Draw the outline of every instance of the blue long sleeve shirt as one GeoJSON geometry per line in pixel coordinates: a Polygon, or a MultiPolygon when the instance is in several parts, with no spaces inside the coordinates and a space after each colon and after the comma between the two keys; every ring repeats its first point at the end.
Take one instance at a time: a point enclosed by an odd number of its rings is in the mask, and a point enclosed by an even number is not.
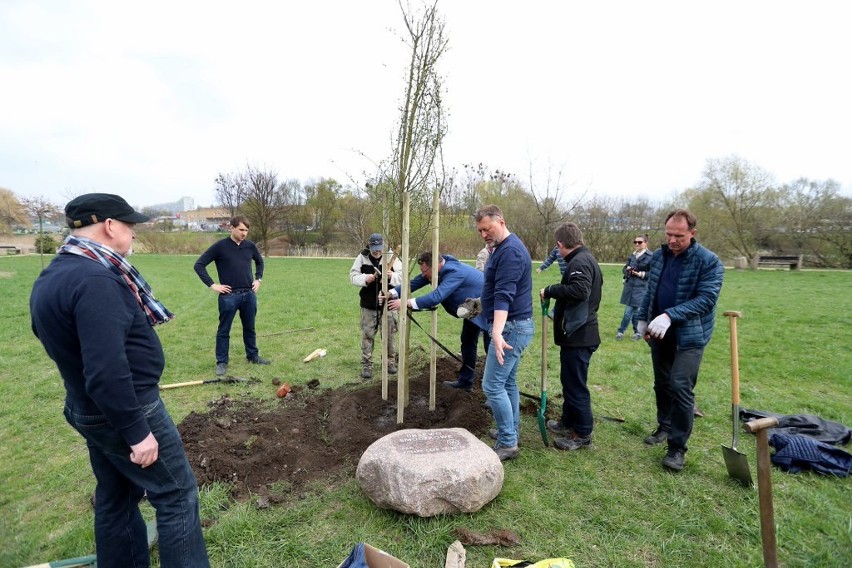
{"type": "Polygon", "coordinates": [[[567,265],[565,261],[559,253],[558,247],[554,247],[546,260],[539,266],[539,270],[543,271],[547,269],[554,261],[557,261],[560,269],[560,273],[564,275],[567,265]]]}
{"type": "Polygon", "coordinates": [[[493,322],[495,310],[503,310],[508,312],[507,321],[519,320],[532,318],[533,311],[532,290],[532,261],[526,247],[513,232],[493,250],[484,272],[484,283],[481,299],[484,318],[489,322],[493,322]]]}
{"type": "Polygon", "coordinates": [[[194,270],[205,285],[209,287],[215,283],[209,275],[206,268],[211,262],[215,262],[220,284],[228,285],[234,290],[251,289],[254,278],[262,279],[264,268],[264,261],[256,245],[252,241],[244,240],[241,244],[237,244],[232,238],[228,237],[218,241],[212,245],[199,257],[194,266],[194,270]],[[255,277],[252,276],[251,265],[252,259],[255,263],[255,277]]]}

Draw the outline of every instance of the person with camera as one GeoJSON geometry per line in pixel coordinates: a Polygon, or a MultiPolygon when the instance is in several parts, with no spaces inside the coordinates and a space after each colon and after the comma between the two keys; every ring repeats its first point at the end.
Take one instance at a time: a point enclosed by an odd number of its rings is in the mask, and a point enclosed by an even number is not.
{"type": "Polygon", "coordinates": [[[615,339],[619,341],[623,339],[628,325],[632,323],[634,333],[631,339],[637,341],[642,338],[637,329],[638,319],[638,309],[641,304],[647,289],[647,273],[650,266],[651,255],[647,248],[647,235],[635,236],[633,241],[634,251],[628,258],[623,268],[623,288],[620,303],[626,306],[623,317],[617,331],[615,339]]]}

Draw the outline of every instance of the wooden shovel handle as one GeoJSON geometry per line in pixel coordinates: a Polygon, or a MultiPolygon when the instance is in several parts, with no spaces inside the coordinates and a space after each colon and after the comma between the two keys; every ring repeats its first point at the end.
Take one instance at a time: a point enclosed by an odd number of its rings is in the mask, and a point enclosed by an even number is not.
{"type": "Polygon", "coordinates": [[[738,348],[737,327],[736,322],[737,318],[742,317],[742,313],[737,311],[727,311],[722,314],[730,319],[731,364],[732,384],[732,405],[739,406],[740,402],[739,372],[738,355],[738,348]]]}
{"type": "Polygon", "coordinates": [[[164,390],[182,387],[189,386],[199,385],[204,384],[204,380],[197,380],[195,381],[183,382],[164,385],[160,385],[160,390],[164,390]]]}
{"type": "Polygon", "coordinates": [[[746,422],[743,427],[750,433],[754,434],[762,430],[778,426],[779,422],[776,417],[766,417],[746,422]]]}

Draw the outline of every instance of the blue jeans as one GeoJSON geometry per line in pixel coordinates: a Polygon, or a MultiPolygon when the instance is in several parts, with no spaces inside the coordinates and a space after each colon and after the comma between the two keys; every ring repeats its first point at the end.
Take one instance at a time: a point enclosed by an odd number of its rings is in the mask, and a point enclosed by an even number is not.
{"type": "Polygon", "coordinates": [[[160,399],[143,408],[149,426],[159,445],[157,461],[146,469],[130,461],[131,450],[119,432],[112,427],[103,415],[79,415],[67,403],[64,412],[66,419],[86,440],[93,471],[97,481],[95,499],[95,537],[98,568],[149,567],[146,526],[137,504],[145,494],[156,511],[160,565],[164,568],[175,567],[209,567],[200,521],[196,479],[186,457],[180,435],[160,399]]]}
{"type": "Polygon", "coordinates": [[[650,340],[652,362],[654,373],[654,389],[656,397],[657,419],[660,428],[669,432],[668,439],[669,449],[687,452],[687,443],[692,431],[694,416],[694,391],[703,354],[704,348],[678,349],[673,341],[669,340],[658,341],[650,340]]]}
{"type": "Polygon", "coordinates": [[[618,328],[618,333],[624,333],[627,328],[628,324],[632,323],[634,333],[638,332],[637,326],[638,322],[638,307],[627,305],[625,308],[624,314],[621,322],[618,328]]]}
{"type": "Polygon", "coordinates": [[[216,363],[229,363],[229,347],[230,331],[235,315],[239,311],[243,334],[246,356],[250,361],[255,359],[260,355],[256,343],[255,321],[257,310],[257,303],[256,294],[250,290],[242,290],[218,295],[219,319],[219,324],[216,337],[216,363]]]}
{"type": "MultiPolygon", "coordinates": [[[[531,318],[506,322],[502,335],[504,341],[514,348],[504,350],[504,362],[501,366],[497,360],[496,351],[492,345],[487,354],[483,376],[483,389],[495,420],[498,432],[497,445],[504,447],[517,447],[520,421],[519,391],[516,381],[517,369],[523,353],[531,342],[534,334],[534,323],[531,318]]],[[[489,327],[489,334],[493,336],[493,327],[489,327]]]]}
{"type": "Polygon", "coordinates": [[[587,385],[588,371],[591,358],[597,347],[570,347],[562,346],[560,350],[560,359],[561,365],[560,376],[564,401],[563,404],[561,421],[563,425],[572,429],[580,436],[589,436],[593,429],[593,419],[590,395],[587,385]]]}

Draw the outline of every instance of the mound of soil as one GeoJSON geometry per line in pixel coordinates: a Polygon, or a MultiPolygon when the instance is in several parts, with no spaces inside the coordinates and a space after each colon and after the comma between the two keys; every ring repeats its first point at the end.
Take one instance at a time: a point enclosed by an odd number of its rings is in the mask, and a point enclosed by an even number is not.
{"type": "Polygon", "coordinates": [[[409,379],[409,403],[404,412],[404,424],[397,424],[396,381],[389,381],[387,402],[381,399],[381,381],[376,379],[365,385],[324,390],[296,387],[270,411],[268,402],[235,400],[226,394],[211,403],[207,413],[191,413],[178,427],[199,485],[220,482],[231,484],[233,495],[238,499],[260,494],[272,502],[280,502],[289,494],[302,492],[313,480],[332,481],[336,478],[351,478],[362,454],[372,442],[396,430],[411,428],[423,429],[461,427],[481,438],[492,424],[492,417],[484,405],[485,397],[478,388],[471,393],[442,386],[442,381],[455,379],[458,363],[449,358],[437,360],[436,410],[429,410],[429,367],[409,379]]]}

